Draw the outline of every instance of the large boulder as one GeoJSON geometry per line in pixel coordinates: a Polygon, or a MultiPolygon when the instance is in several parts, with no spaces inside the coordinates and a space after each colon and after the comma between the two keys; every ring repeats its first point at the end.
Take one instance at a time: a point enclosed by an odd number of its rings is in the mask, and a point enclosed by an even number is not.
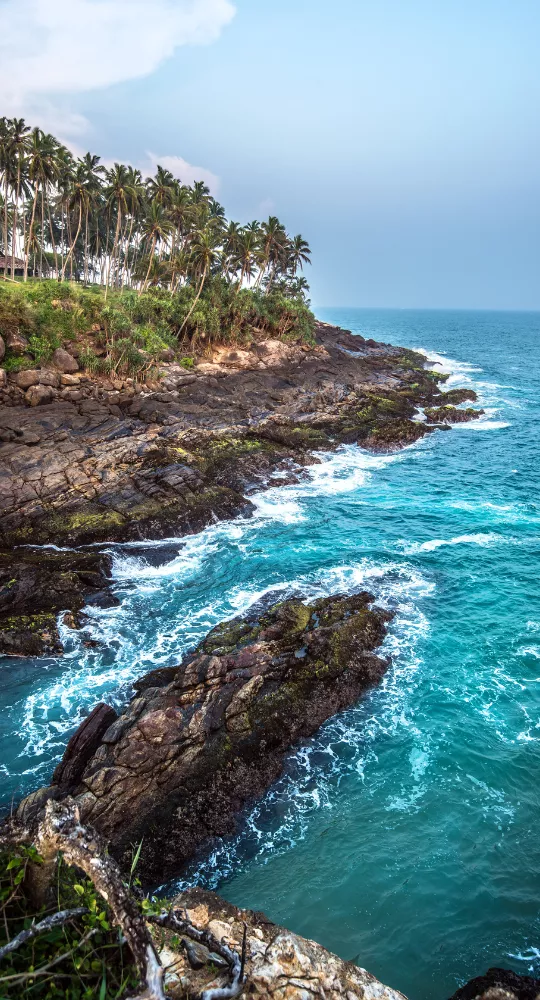
{"type": "Polygon", "coordinates": [[[25,354],[28,350],[29,345],[27,339],[17,330],[12,330],[7,333],[5,338],[6,346],[14,355],[21,356],[25,354]]]}
{"type": "Polygon", "coordinates": [[[14,376],[14,381],[17,386],[22,389],[27,389],[40,383],[40,370],[24,370],[17,372],[14,376]]]}
{"type": "Polygon", "coordinates": [[[489,969],[485,975],[476,978],[460,988],[453,995],[451,1000],[537,1000],[540,996],[540,979],[520,975],[512,971],[494,967],[489,969]]]}
{"type": "MultiPolygon", "coordinates": [[[[273,604],[266,599],[246,615],[218,626],[179,666],[159,669],[136,684],[137,696],[102,736],[101,744],[87,765],[74,794],[83,821],[94,825],[109,839],[115,855],[128,865],[132,844],[145,839],[138,873],[148,884],[176,874],[193,853],[212,837],[231,833],[244,803],[261,794],[280,773],[285,753],[298,739],[312,735],[327,718],[356,702],[363,692],[380,681],[389,662],[373,654],[383,639],[391,613],[371,606],[374,597],[364,592],[349,596],[340,595],[306,604],[299,598],[273,604]]],[[[20,814],[26,823],[43,803],[43,790],[21,803],[20,814]]],[[[61,791],[54,783],[47,794],[58,798],[61,791]]]]}
{"type": "Polygon", "coordinates": [[[26,392],[25,397],[27,404],[33,407],[50,403],[53,398],[53,390],[51,386],[37,385],[32,385],[26,392]]]}
{"type": "MultiPolygon", "coordinates": [[[[318,944],[273,923],[263,913],[238,909],[210,891],[194,888],[182,893],[172,901],[173,907],[187,911],[188,921],[200,931],[206,932],[240,954],[245,927],[246,947],[245,982],[240,996],[263,1000],[375,1000],[405,1000],[403,994],[383,984],[367,971],[349,961],[344,961],[318,944]]],[[[202,944],[186,947],[186,942],[169,936],[166,947],[161,956],[163,964],[170,970],[165,975],[166,993],[174,1000],[183,1000],[185,996],[201,997],[206,990],[224,988],[231,980],[214,953],[202,944]]]]}
{"type": "Polygon", "coordinates": [[[79,371],[79,365],[74,356],[62,348],[58,348],[54,352],[52,360],[56,368],[63,373],[73,373],[79,371]]]}

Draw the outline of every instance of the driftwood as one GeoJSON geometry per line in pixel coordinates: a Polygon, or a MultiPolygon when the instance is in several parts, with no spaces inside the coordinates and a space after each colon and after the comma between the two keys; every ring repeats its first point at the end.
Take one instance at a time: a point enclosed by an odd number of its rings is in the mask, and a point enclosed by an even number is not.
{"type": "MultiPolygon", "coordinates": [[[[147,922],[173,930],[205,946],[223,958],[230,972],[231,982],[228,986],[204,990],[200,1000],[225,1000],[239,996],[244,978],[246,935],[245,926],[241,957],[209,932],[194,928],[181,911],[165,911],[155,916],[143,916],[129,889],[125,886],[117,863],[108,855],[106,842],[93,828],[82,825],[76,804],[69,797],[60,803],[50,800],[46,803],[44,813],[35,831],[22,826],[12,817],[0,831],[0,848],[34,845],[43,860],[42,865],[31,864],[32,874],[31,886],[33,893],[45,900],[60,852],[67,864],[82,870],[108,905],[114,923],[120,928],[129,947],[145,989],[137,1000],[166,1000],[163,983],[164,973],[147,922]]],[[[22,932],[0,951],[0,959],[33,937],[86,912],[85,908],[80,908],[59,912],[22,932]]]]}

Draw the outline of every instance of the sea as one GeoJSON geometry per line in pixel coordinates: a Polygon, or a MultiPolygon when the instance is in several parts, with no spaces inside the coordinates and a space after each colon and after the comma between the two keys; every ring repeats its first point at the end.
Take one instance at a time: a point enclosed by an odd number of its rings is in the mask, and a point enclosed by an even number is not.
{"type": "Polygon", "coordinates": [[[168,889],[194,883],[217,890],[233,903],[265,911],[270,918],[352,960],[414,1000],[447,1000],[460,984],[496,965],[540,977],[540,313],[364,310],[318,309],[319,317],[367,337],[420,350],[435,370],[450,375],[445,386],[474,388],[485,412],[482,419],[431,435],[394,455],[373,455],[353,445],[321,455],[300,486],[271,487],[255,495],[256,515],[216,524],[191,537],[113,546],[116,608],[88,608],[89,624],[80,634],[63,627],[64,658],[0,660],[0,777],[3,808],[46,781],[80,719],[101,699],[120,707],[129,697],[132,680],[152,668],[176,663],[217,623],[247,609],[264,594],[320,596],[366,588],[396,613],[383,648],[393,663],[381,686],[352,708],[327,722],[315,737],[290,750],[282,777],[243,817],[237,834],[217,843],[168,889]]]}

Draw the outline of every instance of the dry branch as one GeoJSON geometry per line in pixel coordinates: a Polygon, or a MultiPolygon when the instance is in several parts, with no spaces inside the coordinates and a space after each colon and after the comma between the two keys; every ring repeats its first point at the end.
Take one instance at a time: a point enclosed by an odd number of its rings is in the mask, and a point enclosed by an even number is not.
{"type": "Polygon", "coordinates": [[[42,933],[46,933],[52,929],[88,912],[86,906],[72,909],[60,911],[55,913],[36,924],[35,923],[29,928],[20,932],[16,937],[0,949],[0,961],[8,954],[14,951],[28,941],[42,933]]]}

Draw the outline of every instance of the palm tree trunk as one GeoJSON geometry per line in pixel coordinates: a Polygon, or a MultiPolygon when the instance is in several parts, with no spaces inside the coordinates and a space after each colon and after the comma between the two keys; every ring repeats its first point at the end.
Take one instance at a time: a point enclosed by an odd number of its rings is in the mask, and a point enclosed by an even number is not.
{"type": "Polygon", "coordinates": [[[182,333],[192,314],[199,299],[202,292],[203,286],[207,275],[208,267],[206,266],[204,270],[200,284],[196,296],[188,313],[179,331],[179,335],[182,333]]]}
{"type": "Polygon", "coordinates": [[[35,215],[39,190],[39,185],[37,182],[33,204],[32,213],[29,231],[28,242],[25,252],[24,282],[27,282],[28,274],[29,254],[32,241],[33,230],[35,218],[35,215]]]}
{"type": "Polygon", "coordinates": [[[7,279],[8,261],[8,194],[9,186],[7,165],[6,164],[4,205],[4,278],[7,279]]]}
{"type": "Polygon", "coordinates": [[[150,272],[156,244],[158,238],[154,235],[151,249],[149,259],[149,263],[145,279],[141,288],[139,292],[139,297],[146,289],[150,272]]]}
{"type": "Polygon", "coordinates": [[[109,285],[109,281],[111,277],[111,272],[114,266],[121,222],[121,208],[119,202],[118,206],[117,221],[114,241],[111,259],[109,263],[109,267],[107,277],[105,295],[105,301],[107,298],[108,289],[109,285]]]}
{"type": "Polygon", "coordinates": [[[20,155],[19,153],[18,163],[17,180],[17,184],[15,200],[13,225],[12,234],[12,271],[11,275],[14,280],[15,277],[15,267],[16,243],[18,220],[18,206],[20,194],[20,176],[21,172],[20,155]]]}
{"type": "MultiPolygon", "coordinates": [[[[82,223],[82,202],[80,202],[79,207],[79,216],[78,225],[76,233],[75,238],[72,243],[67,257],[62,269],[62,280],[66,279],[65,278],[65,272],[68,263],[71,259],[80,231],[82,223]]],[[[72,266],[70,272],[72,276],[72,266]]]]}

